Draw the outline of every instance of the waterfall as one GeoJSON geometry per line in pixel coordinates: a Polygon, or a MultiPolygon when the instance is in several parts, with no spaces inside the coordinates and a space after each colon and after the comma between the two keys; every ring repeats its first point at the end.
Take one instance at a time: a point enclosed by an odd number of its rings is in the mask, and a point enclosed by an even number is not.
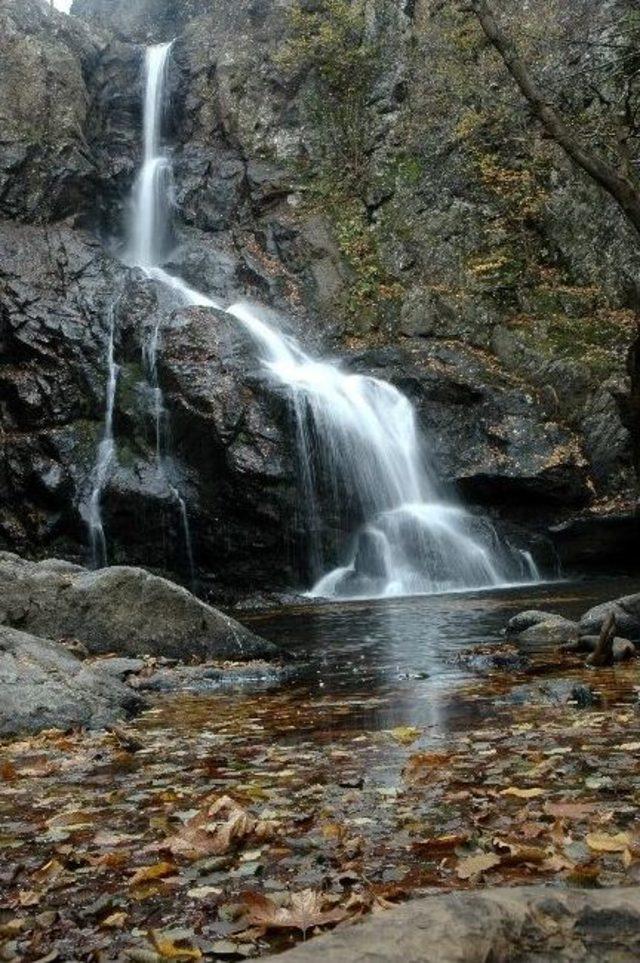
{"type": "Polygon", "coordinates": [[[168,157],[162,148],[161,138],[165,104],[164,93],[172,42],[147,48],[145,63],[146,80],[143,113],[143,162],[134,186],[131,208],[130,240],[131,244],[129,259],[133,265],[151,269],[160,263],[165,253],[169,229],[172,190],[171,183],[171,165],[168,157]]]}
{"type": "MultiPolygon", "coordinates": [[[[348,535],[340,566],[332,567],[323,558],[321,545],[316,544],[317,579],[309,596],[352,597],[397,595],[494,586],[538,578],[533,559],[501,540],[490,522],[443,498],[423,459],[423,446],[412,405],[394,386],[381,380],[343,370],[339,363],[317,360],[307,355],[294,339],[273,328],[254,306],[239,302],[225,309],[241,324],[256,344],[260,358],[273,380],[286,388],[296,420],[304,500],[315,530],[323,501],[332,497],[348,535]]],[[[163,257],[170,231],[172,200],[172,170],[169,156],[162,148],[161,131],[166,99],[166,82],[171,43],[147,49],[144,112],[144,158],[133,192],[130,260],[171,292],[180,303],[222,309],[221,305],[163,269],[163,257]]],[[[145,352],[151,385],[155,393],[157,450],[161,462],[161,426],[164,409],[157,371],[160,330],[156,327],[145,352]]],[[[172,489],[184,521],[186,548],[192,563],[186,505],[177,489],[172,489]]]]}
{"type": "Polygon", "coordinates": [[[115,452],[113,424],[115,402],[119,368],[115,361],[115,330],[117,298],[109,306],[108,312],[107,363],[107,383],[105,401],[105,414],[102,438],[99,444],[91,479],[92,486],[86,509],[86,514],[93,567],[99,567],[107,564],[108,560],[101,506],[102,493],[109,475],[115,452]]]}

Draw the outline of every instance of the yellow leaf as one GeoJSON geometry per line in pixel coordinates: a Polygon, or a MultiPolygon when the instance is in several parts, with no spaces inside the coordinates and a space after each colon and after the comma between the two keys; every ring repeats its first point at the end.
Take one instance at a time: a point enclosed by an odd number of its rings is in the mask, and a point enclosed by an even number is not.
{"type": "Polygon", "coordinates": [[[157,952],[162,958],[182,961],[193,960],[198,960],[202,958],[200,950],[196,948],[186,948],[178,946],[174,941],[153,930],[150,932],[150,937],[157,952]]]}
{"type": "Polygon", "coordinates": [[[530,799],[539,797],[545,794],[545,790],[540,787],[522,788],[510,786],[506,789],[501,791],[500,795],[506,796],[510,796],[523,799],[530,799]]]}
{"type": "Polygon", "coordinates": [[[410,726],[400,726],[388,731],[389,733],[395,741],[403,745],[409,745],[416,741],[420,736],[422,734],[420,729],[410,726]]]}
{"type": "Polygon", "coordinates": [[[129,915],[126,912],[120,911],[112,914],[102,921],[101,927],[108,928],[121,929],[129,915]]]}
{"type": "Polygon", "coordinates": [[[586,842],[589,848],[597,852],[624,852],[627,848],[629,844],[629,837],[627,833],[619,833],[614,835],[591,833],[586,836],[586,842]]]}
{"type": "Polygon", "coordinates": [[[464,859],[459,862],[457,868],[457,874],[459,878],[465,880],[484,872],[500,864],[501,858],[493,854],[480,854],[482,855],[472,856],[464,859]]]}
{"type": "Polygon", "coordinates": [[[176,868],[173,863],[163,861],[155,864],[142,866],[135,871],[129,882],[130,887],[146,882],[168,876],[175,872],[176,868]]]}

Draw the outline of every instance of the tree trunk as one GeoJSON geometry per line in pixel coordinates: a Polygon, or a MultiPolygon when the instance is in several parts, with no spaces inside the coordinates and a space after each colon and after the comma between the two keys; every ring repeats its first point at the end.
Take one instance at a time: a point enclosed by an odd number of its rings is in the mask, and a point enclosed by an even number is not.
{"type": "Polygon", "coordinates": [[[631,224],[640,235],[640,192],[632,181],[605,160],[583,146],[545,96],[526,64],[520,56],[515,45],[504,32],[494,16],[486,0],[467,0],[466,4],[476,16],[487,38],[499,53],[506,67],[534,112],[549,134],[575,163],[615,199],[631,224]]]}

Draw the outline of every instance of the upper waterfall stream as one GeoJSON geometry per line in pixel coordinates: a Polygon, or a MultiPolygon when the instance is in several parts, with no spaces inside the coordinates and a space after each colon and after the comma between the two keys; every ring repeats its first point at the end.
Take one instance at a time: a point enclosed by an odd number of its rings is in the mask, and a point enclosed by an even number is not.
{"type": "MultiPolygon", "coordinates": [[[[163,149],[162,130],[166,106],[166,83],[172,43],[146,49],[143,162],[132,193],[129,262],[172,291],[180,303],[223,309],[235,317],[255,342],[261,359],[274,378],[288,389],[296,417],[304,500],[310,519],[317,523],[321,509],[319,488],[337,497],[348,491],[351,528],[343,548],[342,565],[329,567],[318,549],[318,578],[309,595],[342,597],[387,596],[493,586],[538,578],[532,558],[502,541],[489,521],[445,500],[427,471],[415,413],[409,400],[390,384],[375,378],[344,371],[338,363],[319,361],[307,355],[293,338],[276,330],[261,317],[259,309],[241,302],[226,308],[164,270],[171,233],[172,171],[169,153],[163,149]]],[[[159,455],[163,405],[155,358],[161,347],[161,332],[156,328],[146,353],[149,376],[156,398],[159,455]]],[[[186,507],[176,491],[185,519],[186,507]]]]}

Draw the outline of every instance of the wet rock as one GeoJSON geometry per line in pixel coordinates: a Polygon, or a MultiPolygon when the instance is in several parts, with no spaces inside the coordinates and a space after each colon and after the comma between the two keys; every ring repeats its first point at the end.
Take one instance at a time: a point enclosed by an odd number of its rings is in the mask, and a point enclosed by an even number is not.
{"type": "Polygon", "coordinates": [[[5,0],[0,8],[0,60],[3,66],[0,87],[0,127],[3,133],[0,148],[0,217],[40,223],[84,213],[90,205],[96,189],[96,175],[85,134],[90,95],[87,85],[87,77],[99,54],[99,40],[82,21],[64,16],[38,0],[5,0]]]}
{"type": "Polygon", "coordinates": [[[282,956],[283,963],[361,963],[380,959],[392,963],[476,963],[482,960],[520,960],[528,962],[579,957],[585,963],[600,963],[604,960],[632,960],[637,955],[640,926],[640,887],[587,891],[526,887],[488,888],[480,892],[443,894],[411,901],[405,905],[302,944],[282,956]],[[567,933],[571,933],[571,943],[567,944],[567,933]]]}
{"type": "Polygon", "coordinates": [[[143,659],[139,659],[122,657],[110,657],[108,658],[98,659],[90,663],[91,667],[94,672],[100,673],[106,675],[107,677],[120,679],[124,682],[130,675],[135,675],[145,668],[146,663],[143,659]]]}
{"type": "Polygon", "coordinates": [[[72,637],[83,642],[92,654],[115,652],[125,655],[150,655],[187,659],[233,658],[239,660],[273,656],[277,651],[274,645],[258,637],[227,616],[205,604],[183,588],[140,569],[115,567],[92,572],[75,567],[71,570],[47,562],[31,563],[8,553],[0,553],[0,622],[36,633],[47,633],[56,637],[72,637]]]}
{"type": "Polygon", "coordinates": [[[537,643],[558,646],[578,638],[578,624],[567,620],[563,619],[536,623],[518,634],[517,638],[518,644],[524,644],[537,643]]]}
{"type": "Polygon", "coordinates": [[[612,612],[615,616],[617,629],[624,637],[634,641],[640,641],[640,593],[623,597],[594,607],[586,612],[579,621],[580,635],[595,635],[599,633],[605,621],[612,612]]]}
{"type": "Polygon", "coordinates": [[[564,705],[568,703],[573,703],[582,708],[593,706],[599,702],[599,697],[588,685],[577,683],[573,680],[556,679],[515,687],[507,697],[508,702],[518,704],[541,704],[564,705]]]}
{"type": "Polygon", "coordinates": [[[486,652],[486,646],[478,646],[468,652],[464,652],[455,660],[471,667],[475,672],[487,672],[502,671],[507,673],[512,672],[522,672],[531,667],[531,660],[514,646],[504,645],[486,652]]]}
{"type": "Polygon", "coordinates": [[[168,692],[181,691],[204,692],[222,688],[238,688],[267,687],[281,684],[286,673],[287,669],[257,661],[243,666],[225,664],[194,666],[179,665],[169,668],[159,668],[149,674],[144,674],[132,680],[132,684],[137,691],[168,692]]]}
{"type": "Polygon", "coordinates": [[[554,546],[559,560],[565,569],[578,569],[587,566],[611,572],[612,567],[633,570],[637,564],[637,547],[640,542],[640,515],[635,511],[609,514],[600,518],[596,513],[582,516],[549,528],[548,535],[554,546]]]}
{"type": "Polygon", "coordinates": [[[75,727],[101,728],[126,718],[143,707],[144,703],[130,688],[82,663],[61,646],[51,641],[4,626],[0,626],[0,734],[5,735],[23,732],[36,732],[42,729],[54,727],[64,729],[75,727]]]}
{"type": "MultiPolygon", "coordinates": [[[[613,640],[612,650],[613,662],[623,662],[637,657],[638,653],[636,646],[631,640],[619,637],[615,637],[613,640]]],[[[595,653],[599,642],[599,636],[592,635],[580,636],[577,641],[561,647],[563,652],[588,653],[595,653]]],[[[589,657],[586,664],[591,664],[589,657]]]]}
{"type": "Polygon", "coordinates": [[[510,618],[506,626],[506,634],[510,637],[517,635],[526,630],[541,623],[554,623],[561,624],[570,622],[566,618],[560,615],[539,610],[526,610],[510,618]]]}

